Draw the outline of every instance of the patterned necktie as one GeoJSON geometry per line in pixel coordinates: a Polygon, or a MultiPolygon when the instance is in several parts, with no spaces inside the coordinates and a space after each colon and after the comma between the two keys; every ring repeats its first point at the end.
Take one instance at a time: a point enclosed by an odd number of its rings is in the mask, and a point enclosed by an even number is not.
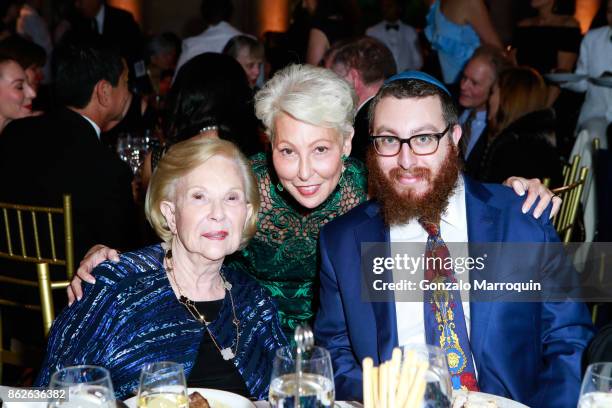
{"type": "MultiPolygon", "coordinates": [[[[460,294],[458,290],[429,290],[424,293],[424,316],[426,340],[427,344],[439,346],[446,354],[452,384],[454,389],[460,389],[478,391],[478,386],[467,331],[460,294]]],[[[420,219],[419,222],[428,234],[425,256],[426,263],[425,278],[431,282],[456,282],[453,268],[447,266],[445,260],[450,257],[450,253],[440,234],[439,225],[420,219]],[[443,262],[435,262],[431,260],[439,258],[443,262]]]]}

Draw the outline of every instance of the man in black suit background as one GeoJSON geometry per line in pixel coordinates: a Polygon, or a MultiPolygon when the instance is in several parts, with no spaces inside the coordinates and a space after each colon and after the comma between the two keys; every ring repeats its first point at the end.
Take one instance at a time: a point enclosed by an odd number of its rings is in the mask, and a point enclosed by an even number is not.
{"type": "Polygon", "coordinates": [[[97,38],[103,45],[117,48],[122,56],[126,60],[134,79],[144,77],[146,68],[143,61],[144,41],[141,31],[132,14],[127,11],[107,5],[104,0],[75,0],[74,4],[79,16],[71,23],[72,29],[68,36],[76,38],[97,38]]]}
{"type": "Polygon", "coordinates": [[[38,205],[61,206],[63,194],[72,194],[75,259],[80,259],[93,244],[100,243],[125,249],[134,247],[135,225],[135,210],[131,187],[132,174],[128,166],[119,159],[116,154],[101,144],[100,133],[116,125],[125,115],[131,97],[127,87],[128,71],[125,63],[118,54],[101,47],[85,44],[81,45],[67,45],[57,49],[56,94],[64,107],[40,116],[12,122],[0,137],[0,201],[5,201],[38,205]]]}
{"type": "Polygon", "coordinates": [[[358,97],[358,106],[354,125],[355,131],[352,142],[351,156],[365,162],[366,151],[369,144],[369,124],[368,113],[371,99],[375,96],[385,80],[396,73],[396,64],[392,53],[382,42],[370,37],[362,37],[340,46],[337,50],[332,50],[331,62],[328,67],[352,85],[358,97]]]}

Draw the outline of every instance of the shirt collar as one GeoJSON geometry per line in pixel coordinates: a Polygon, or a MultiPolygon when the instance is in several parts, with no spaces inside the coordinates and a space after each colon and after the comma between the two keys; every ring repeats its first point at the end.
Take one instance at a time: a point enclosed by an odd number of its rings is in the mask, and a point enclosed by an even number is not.
{"type": "Polygon", "coordinates": [[[362,102],[359,106],[356,111],[357,112],[366,104],[376,95],[373,95],[371,96],[362,102]]]}
{"type": "Polygon", "coordinates": [[[463,178],[464,177],[460,174],[457,181],[454,192],[449,199],[449,203],[447,208],[441,216],[441,221],[455,227],[459,227],[462,224],[461,219],[465,213],[465,188],[463,178]]]}
{"type": "Polygon", "coordinates": [[[95,18],[98,26],[98,30],[99,34],[103,34],[103,26],[105,15],[105,7],[104,3],[102,3],[100,9],[95,18]]]}
{"type": "Polygon", "coordinates": [[[82,117],[90,123],[93,127],[99,140],[100,140],[101,130],[100,128],[93,120],[88,117],[84,115],[79,113],[82,117]]]}
{"type": "Polygon", "coordinates": [[[475,120],[481,122],[482,122],[486,121],[487,117],[487,112],[489,112],[485,109],[486,110],[481,110],[476,112],[475,120]]]}

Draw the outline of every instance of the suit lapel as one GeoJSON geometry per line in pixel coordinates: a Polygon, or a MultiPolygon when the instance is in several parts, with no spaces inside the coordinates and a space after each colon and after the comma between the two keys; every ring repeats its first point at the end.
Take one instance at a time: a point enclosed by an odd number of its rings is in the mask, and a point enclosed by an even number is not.
{"type": "MultiPolygon", "coordinates": [[[[499,218],[499,209],[488,204],[488,200],[491,195],[481,184],[474,181],[468,177],[464,177],[465,185],[466,212],[467,218],[469,248],[470,256],[479,256],[478,253],[482,251],[476,248],[478,244],[499,242],[501,239],[499,228],[499,223],[495,221],[499,218]]],[[[482,372],[477,356],[481,355],[484,340],[490,319],[491,308],[494,302],[489,301],[487,302],[471,302],[470,307],[470,315],[471,325],[470,342],[472,350],[478,370],[482,372]]]]}
{"type": "MultiPolygon", "coordinates": [[[[376,328],[377,338],[378,363],[384,361],[391,359],[392,352],[393,348],[397,346],[398,342],[395,303],[395,298],[391,295],[386,302],[371,302],[375,320],[374,324],[376,328]]],[[[371,203],[365,210],[370,217],[367,221],[363,223],[355,230],[356,242],[361,243],[371,242],[390,243],[390,237],[389,228],[385,226],[379,212],[379,205],[376,203],[371,203]]],[[[392,282],[392,272],[386,271],[380,278],[387,282],[392,282]]]]}

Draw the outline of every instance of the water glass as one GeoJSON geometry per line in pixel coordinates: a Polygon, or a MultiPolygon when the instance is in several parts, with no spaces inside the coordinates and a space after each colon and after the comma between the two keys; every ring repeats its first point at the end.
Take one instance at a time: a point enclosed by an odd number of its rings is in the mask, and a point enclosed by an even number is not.
{"type": "Polygon", "coordinates": [[[603,362],[589,365],[582,382],[580,393],[579,408],[603,408],[612,406],[612,362],[603,362]]]}
{"type": "Polygon", "coordinates": [[[128,163],[134,174],[137,174],[143,162],[149,147],[147,137],[141,137],[133,135],[129,133],[121,133],[117,141],[117,153],[122,160],[128,163]]]}
{"type": "Polygon", "coordinates": [[[96,408],[100,407],[107,408],[115,407],[115,398],[112,383],[109,371],[102,367],[87,365],[81,365],[64,368],[53,374],[50,381],[49,388],[54,389],[58,389],[62,388],[68,390],[68,395],[66,399],[50,401],[49,407],[76,408],[96,408]]]}
{"type": "Polygon", "coordinates": [[[423,406],[434,408],[446,408],[451,406],[452,396],[452,388],[447,361],[444,351],[440,348],[435,346],[423,344],[407,344],[402,347],[404,362],[410,351],[414,352],[417,361],[424,361],[429,363],[429,367],[426,373],[426,381],[427,383],[424,397],[423,406]]]}
{"type": "Polygon", "coordinates": [[[296,349],[289,347],[283,347],[277,351],[274,359],[269,396],[269,401],[274,408],[288,408],[292,407],[309,408],[333,408],[335,398],[334,379],[330,355],[326,349],[319,347],[314,347],[303,353],[300,375],[296,375],[296,349]]]}
{"type": "Polygon", "coordinates": [[[183,365],[175,362],[156,362],[147,364],[142,368],[138,393],[138,408],[150,407],[181,408],[188,408],[189,404],[186,382],[183,365]]]}

